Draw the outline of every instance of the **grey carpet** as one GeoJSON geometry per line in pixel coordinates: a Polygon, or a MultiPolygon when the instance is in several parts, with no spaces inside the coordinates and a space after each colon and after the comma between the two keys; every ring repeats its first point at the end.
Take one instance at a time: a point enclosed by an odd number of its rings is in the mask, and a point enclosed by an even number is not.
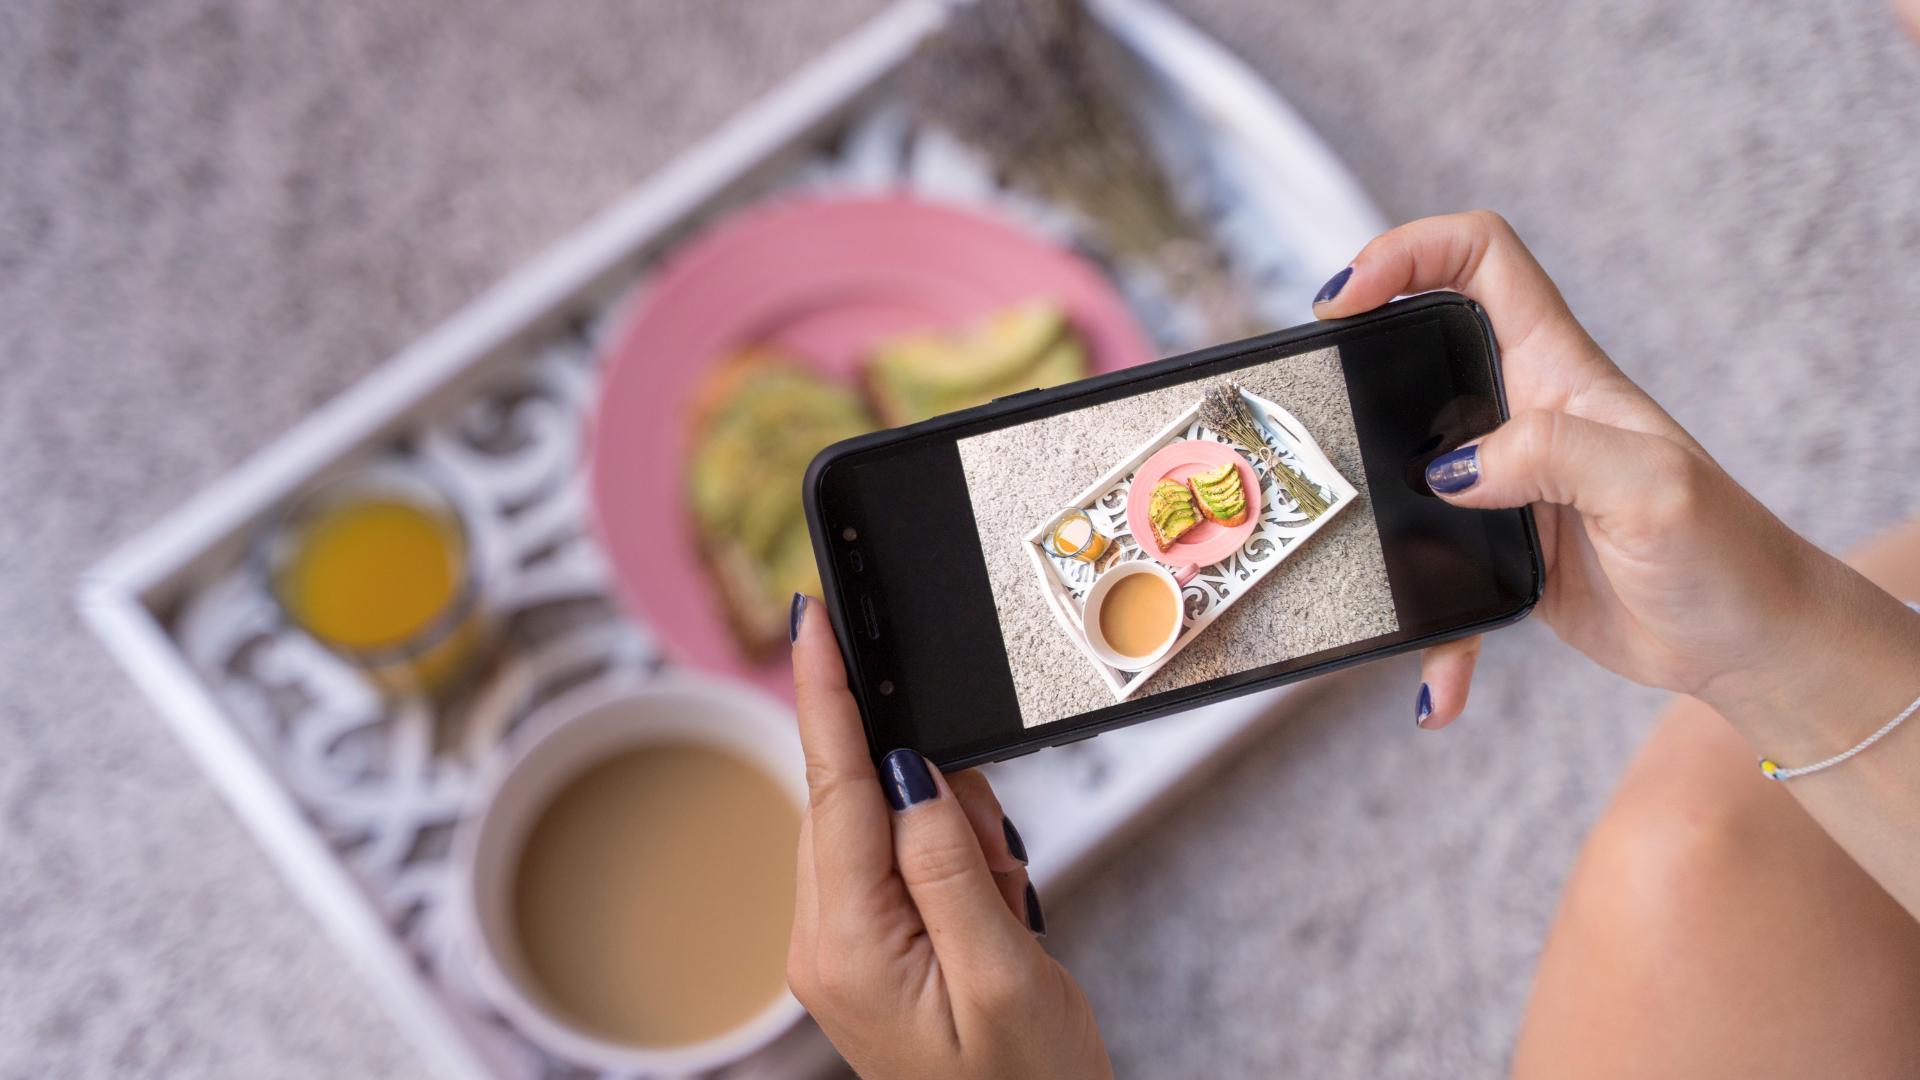
{"type": "MultiPolygon", "coordinates": [[[[36,0],[0,5],[0,799],[0,1076],[417,1076],[424,1067],[156,718],[69,612],[73,577],[115,541],[152,521],[645,175],[874,8],[870,0],[805,4],[345,0],[309,8],[235,0],[36,0]]],[[[1320,128],[1394,218],[1483,204],[1510,214],[1603,344],[1788,521],[1824,544],[1842,547],[1920,509],[1920,373],[1920,54],[1879,3],[1511,5],[1484,0],[1307,5],[1182,0],[1182,7],[1248,58],[1320,128]]],[[[1502,1067],[1561,879],[1658,701],[1565,653],[1541,627],[1523,627],[1491,643],[1469,718],[1442,735],[1412,729],[1413,664],[1402,661],[1321,697],[1049,910],[1055,948],[1086,982],[1125,1076],[1486,1076],[1502,1067]]]]}

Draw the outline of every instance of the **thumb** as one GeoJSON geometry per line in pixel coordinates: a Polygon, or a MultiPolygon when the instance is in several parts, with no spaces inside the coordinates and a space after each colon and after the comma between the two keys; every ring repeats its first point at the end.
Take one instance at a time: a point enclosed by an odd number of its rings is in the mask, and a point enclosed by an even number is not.
{"type": "Polygon", "coordinates": [[[1537,501],[1568,506],[1599,522],[1643,508],[1681,477],[1690,455],[1683,447],[1657,436],[1624,430],[1565,413],[1537,410],[1519,414],[1482,439],[1438,457],[1425,469],[1425,479],[1434,493],[1457,505],[1486,509],[1520,507],[1537,501]]]}
{"type": "Polygon", "coordinates": [[[978,985],[1030,964],[1038,947],[1029,928],[1015,918],[993,878],[966,809],[937,770],[915,751],[895,750],[882,762],[881,777],[893,808],[895,857],[902,877],[950,982],[978,985]]]}

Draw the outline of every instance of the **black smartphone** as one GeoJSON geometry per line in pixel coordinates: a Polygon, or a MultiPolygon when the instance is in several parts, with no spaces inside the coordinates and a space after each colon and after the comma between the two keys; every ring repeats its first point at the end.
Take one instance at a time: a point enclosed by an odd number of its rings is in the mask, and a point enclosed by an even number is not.
{"type": "Polygon", "coordinates": [[[803,494],[829,613],[875,757],[910,746],[946,769],[1006,758],[1206,703],[1496,627],[1523,617],[1538,600],[1545,573],[1530,511],[1473,511],[1446,505],[1425,486],[1424,466],[1436,456],[1497,426],[1507,415],[1494,334],[1478,305],[1454,293],[1431,293],[1396,302],[1363,316],[1303,326],[992,403],[832,445],[812,461],[803,494]],[[1213,387],[1213,408],[1240,403],[1265,447],[1241,444],[1198,421],[1213,387]],[[1215,442],[1204,465],[1164,471],[1152,455],[1183,438],[1215,442]],[[1188,550],[1212,559],[1230,528],[1246,542],[1209,565],[1190,565],[1188,550]],[[1172,639],[1157,638],[1169,617],[1179,626],[1172,639]]]}

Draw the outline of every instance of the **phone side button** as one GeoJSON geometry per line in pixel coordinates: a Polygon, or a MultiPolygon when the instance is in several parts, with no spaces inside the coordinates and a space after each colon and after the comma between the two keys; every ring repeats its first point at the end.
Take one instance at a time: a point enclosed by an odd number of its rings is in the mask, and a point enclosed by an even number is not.
{"type": "Polygon", "coordinates": [[[997,397],[990,400],[990,404],[995,404],[1028,396],[1039,393],[1042,388],[1038,387],[1034,387],[1010,394],[997,397]]]}
{"type": "Polygon", "coordinates": [[[1062,747],[1092,738],[1096,737],[1101,732],[1095,731],[1071,736],[1050,744],[1053,747],[1062,747]]]}

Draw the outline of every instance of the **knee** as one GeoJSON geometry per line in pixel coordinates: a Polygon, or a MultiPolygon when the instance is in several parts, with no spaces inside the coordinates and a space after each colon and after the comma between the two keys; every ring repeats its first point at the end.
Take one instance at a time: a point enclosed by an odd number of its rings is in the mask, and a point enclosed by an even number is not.
{"type": "Polygon", "coordinates": [[[1575,890],[1569,896],[1569,904],[1587,917],[1601,917],[1614,926],[1617,940],[1647,944],[1664,951],[1700,938],[1718,926],[1729,898],[1749,894],[1767,871],[1754,860],[1761,808],[1748,798],[1730,798],[1724,790],[1688,788],[1665,783],[1625,789],[1590,835],[1575,890]]]}

